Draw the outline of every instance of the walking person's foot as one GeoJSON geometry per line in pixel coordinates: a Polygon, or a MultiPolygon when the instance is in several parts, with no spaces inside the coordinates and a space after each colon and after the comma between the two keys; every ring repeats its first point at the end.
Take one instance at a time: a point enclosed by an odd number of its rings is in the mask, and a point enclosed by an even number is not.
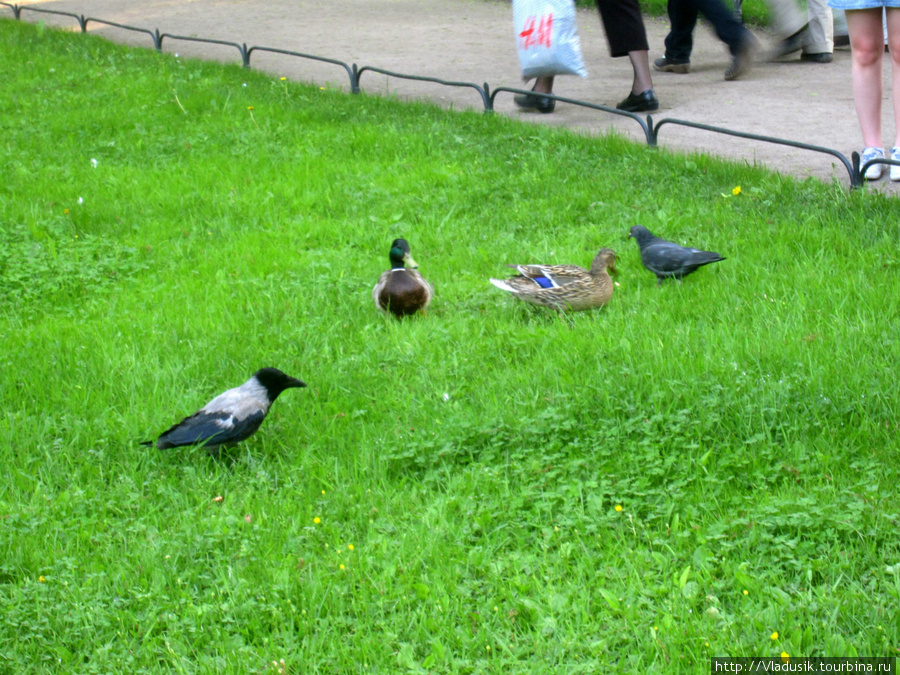
{"type": "Polygon", "coordinates": [[[674,61],[664,56],[654,60],[653,65],[655,70],[663,72],[672,72],[680,74],[685,74],[690,72],[690,61],[674,61]]]}

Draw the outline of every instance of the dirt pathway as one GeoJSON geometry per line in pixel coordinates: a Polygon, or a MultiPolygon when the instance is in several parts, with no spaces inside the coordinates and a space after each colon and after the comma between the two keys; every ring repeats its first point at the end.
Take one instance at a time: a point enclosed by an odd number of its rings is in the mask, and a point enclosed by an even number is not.
{"type": "MultiPolygon", "coordinates": [[[[297,51],[404,73],[499,86],[522,87],[513,37],[511,5],[500,0],[203,0],[38,0],[24,4],[166,32],[297,51]]],[[[722,76],[729,62],[727,50],[702,23],[696,31],[691,74],[654,73],[654,85],[662,106],[653,119],[674,118],[833,148],[849,158],[852,151],[861,151],[861,137],[852,101],[849,50],[837,50],[832,64],[813,64],[794,60],[777,63],[761,62],[739,81],[726,82],[722,76]]],[[[810,176],[849,185],[849,175],[839,161],[828,155],[668,125],[660,133],[660,147],[671,149],[695,149],[752,163],[757,162],[798,177],[810,176]]],[[[628,93],[632,73],[627,59],[611,59],[597,11],[579,11],[579,30],[589,78],[558,78],[556,94],[612,107],[628,93]]],[[[635,121],[576,106],[560,105],[551,116],[517,111],[510,95],[502,93],[495,99],[497,112],[539,123],[599,132],[612,128],[643,143],[643,133],[635,121]]],[[[433,100],[447,107],[483,109],[477,91],[389,78],[367,71],[360,81],[365,92],[433,100]]],[[[251,66],[281,76],[349,89],[349,78],[341,67],[286,56],[254,53],[251,66]]],[[[240,63],[235,48],[164,40],[164,51],[240,63]]],[[[149,36],[91,23],[89,32],[129,44],[152,47],[149,36]]],[[[666,19],[647,19],[651,60],[661,55],[668,26],[666,19]]],[[[888,64],[885,76],[884,139],[889,146],[893,125],[888,64]]],[[[77,29],[76,21],[24,11],[24,20],[77,29]]],[[[900,194],[900,186],[884,178],[869,188],[900,194]]],[[[772,45],[771,37],[756,31],[764,45],[772,45]]],[[[13,17],[10,8],[0,7],[0,16],[13,17]]]]}

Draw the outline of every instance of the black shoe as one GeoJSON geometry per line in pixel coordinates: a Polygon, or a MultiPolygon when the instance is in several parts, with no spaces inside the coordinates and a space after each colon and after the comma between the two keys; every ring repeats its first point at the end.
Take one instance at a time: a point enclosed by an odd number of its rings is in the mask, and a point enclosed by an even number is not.
{"type": "Polygon", "coordinates": [[[521,108],[526,109],[535,109],[539,112],[545,114],[554,112],[555,106],[555,100],[544,96],[540,96],[539,93],[530,93],[532,94],[516,95],[514,98],[514,103],[521,108]]]}
{"type": "Polygon", "coordinates": [[[690,73],[690,60],[679,62],[668,59],[669,58],[664,56],[656,59],[653,63],[655,69],[662,72],[672,72],[682,74],[690,73]]]}
{"type": "Polygon", "coordinates": [[[831,63],[833,60],[833,54],[828,52],[821,53],[805,53],[801,54],[801,60],[804,61],[818,63],[831,63]]]}
{"type": "Polygon", "coordinates": [[[657,110],[659,107],[659,103],[653,89],[649,89],[638,94],[630,93],[627,98],[622,101],[617,105],[617,109],[628,112],[648,112],[657,110]]]}

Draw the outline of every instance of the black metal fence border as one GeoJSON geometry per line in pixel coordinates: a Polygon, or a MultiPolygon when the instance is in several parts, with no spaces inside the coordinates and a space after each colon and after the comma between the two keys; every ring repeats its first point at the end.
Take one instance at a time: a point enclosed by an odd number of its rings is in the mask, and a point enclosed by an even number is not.
{"type": "MultiPolygon", "coordinates": [[[[74,13],[0,1],[0,5],[11,9],[16,20],[21,20],[21,12],[26,11],[73,18],[78,22],[81,32],[86,34],[88,24],[92,22],[150,36],[157,51],[162,52],[163,39],[177,40],[220,45],[236,48],[240,54],[243,66],[249,69],[252,53],[257,52],[267,52],[313,60],[342,67],[349,77],[351,93],[357,94],[361,93],[360,82],[362,74],[367,71],[395,78],[434,83],[443,86],[474,89],[480,95],[485,113],[493,113],[496,96],[501,93],[526,94],[530,92],[518,88],[502,86],[492,90],[486,82],[482,85],[469,82],[449,81],[438,78],[393,72],[372,66],[359,66],[336,59],[277,48],[261,46],[248,47],[246,43],[179,35],[118,23],[74,13]]],[[[885,158],[873,159],[862,165],[859,153],[854,151],[849,159],[842,153],[833,149],[775,137],[755,134],[673,118],[665,118],[654,123],[652,116],[647,115],[646,120],[635,114],[579,100],[548,94],[544,96],[559,102],[591,109],[610,114],[631,118],[640,125],[649,148],[657,148],[660,128],[668,124],[685,127],[762,142],[776,144],[829,155],[839,160],[849,173],[851,191],[867,184],[863,176],[869,167],[876,164],[900,166],[900,162],[885,158]]]]}

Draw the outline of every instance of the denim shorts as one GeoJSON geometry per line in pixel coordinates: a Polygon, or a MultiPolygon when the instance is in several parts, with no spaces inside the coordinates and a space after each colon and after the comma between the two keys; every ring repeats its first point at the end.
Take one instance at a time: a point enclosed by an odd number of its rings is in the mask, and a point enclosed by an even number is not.
{"type": "Polygon", "coordinates": [[[900,0],[828,0],[828,6],[834,9],[847,10],[876,9],[884,7],[895,8],[900,8],[900,0]]]}

